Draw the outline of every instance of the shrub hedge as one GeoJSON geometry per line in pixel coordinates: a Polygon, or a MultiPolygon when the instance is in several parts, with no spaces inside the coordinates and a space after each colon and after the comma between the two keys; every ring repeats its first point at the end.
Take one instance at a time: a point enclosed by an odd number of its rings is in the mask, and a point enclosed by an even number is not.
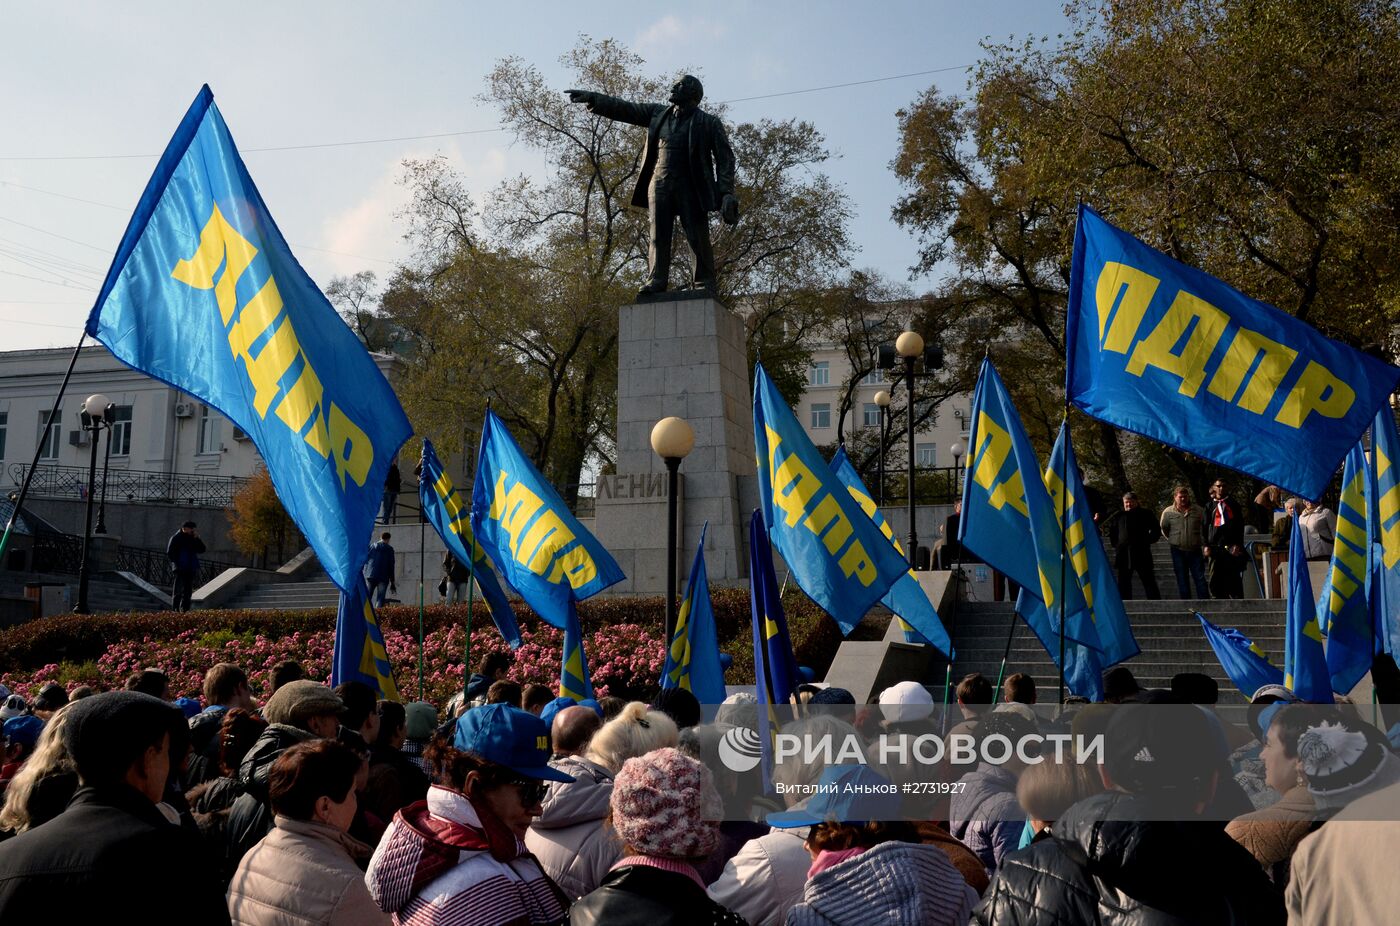
{"type": "MultiPolygon", "coordinates": [[[[333,630],[335,622],[335,608],[272,611],[224,610],[51,616],[0,631],[0,675],[22,675],[48,665],[71,665],[95,662],[116,642],[146,639],[168,641],[189,630],[197,631],[203,640],[255,635],[276,639],[310,631],[333,630]]],[[[784,597],[785,610],[798,662],[813,668],[820,678],[829,666],[841,639],[836,623],[801,593],[794,591],[784,597]]],[[[753,670],[749,594],[744,588],[715,588],[711,593],[721,651],[729,653],[735,662],[726,679],[732,684],[753,684],[753,670]]],[[[636,625],[660,638],[664,623],[664,605],[661,597],[619,597],[587,600],[579,605],[580,619],[587,633],[601,626],[636,625]]],[[[418,608],[391,604],[379,613],[382,627],[413,635],[419,632],[418,608]]],[[[421,626],[424,634],[459,626],[465,609],[434,605],[424,609],[421,626]]],[[[477,602],[473,612],[473,628],[490,627],[490,615],[484,604],[477,602]]],[[[524,604],[514,603],[521,627],[533,626],[538,620],[524,604]]],[[[648,680],[636,679],[633,686],[644,687],[648,680]]]]}

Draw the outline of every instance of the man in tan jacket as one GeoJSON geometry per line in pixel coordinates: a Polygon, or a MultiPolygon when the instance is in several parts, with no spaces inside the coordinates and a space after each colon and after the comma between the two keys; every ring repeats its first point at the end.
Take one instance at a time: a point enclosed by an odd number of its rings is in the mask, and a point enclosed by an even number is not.
{"type": "Polygon", "coordinates": [[[1188,572],[1195,585],[1196,598],[1209,598],[1205,576],[1203,549],[1204,543],[1204,513],[1202,508],[1192,502],[1189,487],[1179,484],[1173,491],[1173,504],[1164,509],[1160,517],[1161,530],[1169,545],[1179,597],[1186,600],[1191,597],[1187,579],[1188,572]]]}

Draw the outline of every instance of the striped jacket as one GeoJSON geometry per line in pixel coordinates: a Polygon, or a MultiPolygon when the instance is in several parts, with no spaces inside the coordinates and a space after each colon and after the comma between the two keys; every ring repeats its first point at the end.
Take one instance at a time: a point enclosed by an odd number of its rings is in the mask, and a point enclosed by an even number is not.
{"type": "Polygon", "coordinates": [[[487,828],[468,798],[454,791],[436,786],[430,789],[427,799],[398,812],[371,859],[365,879],[377,903],[401,926],[542,926],[563,921],[568,900],[517,840],[495,827],[488,838],[487,828]]]}

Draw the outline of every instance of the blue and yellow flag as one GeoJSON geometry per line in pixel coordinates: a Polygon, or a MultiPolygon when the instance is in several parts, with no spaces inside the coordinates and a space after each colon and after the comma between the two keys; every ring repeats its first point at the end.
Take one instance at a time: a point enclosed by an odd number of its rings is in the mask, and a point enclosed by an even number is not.
{"type": "Polygon", "coordinates": [[[483,548],[475,540],[470,523],[470,505],[455,488],[442,465],[431,442],[425,437],[422,448],[419,494],[424,515],[440,536],[455,559],[469,569],[488,604],[493,621],[504,639],[512,649],[518,649],[522,642],[519,628],[512,607],[493,570],[483,548]]]}
{"type": "Polygon", "coordinates": [[[1371,553],[1370,583],[1368,596],[1379,647],[1400,658],[1400,439],[1393,414],[1389,407],[1381,407],[1372,425],[1372,453],[1371,468],[1373,489],[1368,520],[1368,535],[1371,553]]]}
{"type": "Polygon", "coordinates": [[[983,360],[971,413],[968,477],[964,485],[959,540],[988,564],[1007,575],[1044,604],[1055,637],[1060,633],[1060,614],[1064,609],[1066,637],[1100,651],[1102,647],[1078,581],[1065,582],[1063,608],[1061,599],[1061,578],[1070,572],[1060,564],[1064,541],[1057,510],[1047,491],[1038,460],[1009,395],[989,359],[983,360]]]}
{"type": "Polygon", "coordinates": [[[1067,394],[1073,403],[1092,416],[1312,498],[1320,498],[1348,447],[1357,442],[1400,378],[1399,369],[1325,336],[1298,319],[1245,295],[1208,274],[1172,259],[1108,223],[1089,207],[1081,205],[1076,229],[1067,318],[1067,394]]]}
{"type": "Polygon", "coordinates": [[[344,591],[355,592],[389,465],[412,430],[393,391],[365,349],[294,258],[242,162],[207,85],[185,115],[139,201],[85,327],[123,363],[194,396],[248,434],[264,460],[278,495],[333,581],[344,591]]]}
{"type": "Polygon", "coordinates": [[[332,687],[346,682],[357,681],[365,683],[377,691],[379,700],[399,701],[400,697],[393,678],[392,669],[381,629],[371,602],[366,581],[361,576],[351,587],[351,592],[341,592],[336,626],[330,683],[332,687]]]}
{"type": "Polygon", "coordinates": [[[1282,670],[1270,663],[1266,652],[1235,628],[1220,628],[1196,611],[1195,615],[1201,623],[1205,635],[1220,664],[1237,688],[1249,699],[1257,690],[1265,685],[1285,683],[1282,670]]]}
{"type": "Polygon", "coordinates": [[[676,625],[669,644],[661,680],[661,688],[681,688],[691,691],[702,704],[720,704],[727,697],[717,638],[717,627],[710,597],[704,553],[704,544],[708,525],[707,521],[702,530],[688,580],[688,586],[677,616],[676,625]]]}
{"type": "MultiPolygon", "coordinates": [[[[911,569],[894,584],[881,602],[894,613],[907,642],[930,644],[951,661],[954,657],[953,645],[939,615],[911,569]]],[[[905,553],[842,446],[837,451],[828,467],[903,558],[905,553]]]]}
{"type": "Polygon", "coordinates": [[[546,622],[565,630],[572,604],[587,598],[624,579],[624,573],[598,540],[573,515],[555,489],[543,478],[520,449],[499,417],[488,409],[480,443],[470,522],[477,539],[505,579],[546,622]]]}
{"type": "MultiPolygon", "coordinates": [[[[1114,572],[1111,568],[1093,519],[1066,423],[1063,423],[1043,478],[1057,518],[1061,510],[1065,511],[1066,537],[1070,570],[1076,578],[1102,647],[1098,657],[1103,669],[1139,655],[1140,648],[1133,634],[1121,597],[1114,572]]],[[[1034,611],[1044,611],[1046,606],[1031,594],[1018,597],[1017,609],[1031,626],[1056,627],[1056,619],[1049,614],[1035,615],[1034,611]]],[[[1058,657],[1057,642],[1051,657],[1058,657]]]]}
{"type": "Polygon", "coordinates": [[[760,699],[767,698],[767,703],[786,704],[799,682],[798,668],[780,596],[780,588],[773,568],[772,553],[768,532],[758,511],[750,519],[750,594],[755,648],[754,657],[760,688],[767,688],[760,695],[760,699]]]}
{"type": "Polygon", "coordinates": [[[1332,703],[1334,699],[1321,631],[1318,626],[1316,602],[1313,596],[1299,520],[1295,515],[1292,520],[1289,556],[1289,585],[1287,601],[1284,667],[1284,685],[1302,700],[1311,703],[1332,703]]]}
{"type": "Polygon", "coordinates": [[[832,473],[761,366],[755,366],[754,419],[760,505],[773,545],[778,549],[798,586],[837,621],[844,635],[850,633],[873,604],[885,596],[893,584],[908,572],[908,565],[832,473]]]}
{"type": "Polygon", "coordinates": [[[1326,656],[1333,692],[1349,692],[1371,668],[1375,644],[1371,613],[1366,596],[1368,568],[1370,563],[1366,513],[1369,507],[1369,473],[1364,448],[1358,443],[1347,456],[1343,471],[1342,490],[1337,513],[1337,527],[1330,566],[1317,607],[1317,620],[1320,630],[1327,637],[1326,656]]]}
{"type": "Polygon", "coordinates": [[[563,639],[559,696],[573,698],[577,703],[595,697],[583,642],[582,632],[574,601],[568,600],[566,608],[566,617],[563,639]]]}

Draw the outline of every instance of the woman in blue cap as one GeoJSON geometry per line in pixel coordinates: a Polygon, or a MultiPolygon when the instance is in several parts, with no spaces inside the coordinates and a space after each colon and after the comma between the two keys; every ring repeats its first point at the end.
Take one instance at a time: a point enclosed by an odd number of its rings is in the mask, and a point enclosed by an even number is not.
{"type": "Polygon", "coordinates": [[[538,814],[547,781],[573,781],[549,765],[550,749],[548,729],[538,717],[508,705],[496,704],[470,710],[456,721],[451,739],[436,738],[425,754],[440,783],[430,789],[427,798],[398,812],[370,861],[366,880],[380,908],[392,914],[394,922],[429,925],[469,922],[476,926],[519,926],[554,923],[563,917],[569,901],[524,848],[523,837],[538,814]]]}

